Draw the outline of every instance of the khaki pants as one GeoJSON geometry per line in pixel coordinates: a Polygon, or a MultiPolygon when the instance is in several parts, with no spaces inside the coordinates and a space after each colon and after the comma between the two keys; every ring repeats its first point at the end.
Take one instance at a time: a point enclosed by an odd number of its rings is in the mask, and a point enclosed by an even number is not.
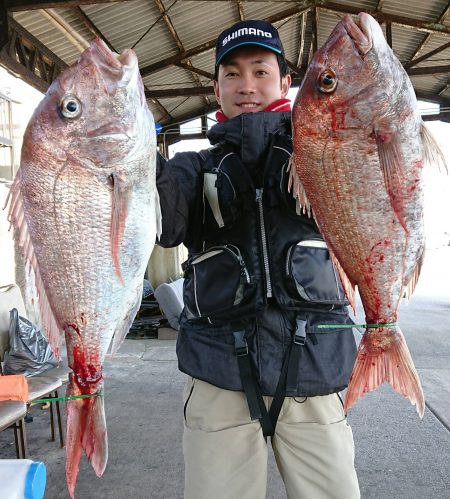
{"type": "MultiPolygon", "coordinates": [[[[251,421],[244,393],[224,390],[199,380],[190,378],[187,383],[184,394],[185,420],[183,447],[185,466],[185,499],[264,499],[266,495],[268,449],[258,421],[251,421]]],[[[337,394],[306,398],[286,398],[281,410],[275,433],[271,440],[278,468],[285,484],[288,499],[356,499],[360,497],[358,483],[354,466],[354,446],[352,432],[344,413],[342,404],[337,394]]],[[[267,405],[273,400],[269,397],[264,397],[267,405]]]]}

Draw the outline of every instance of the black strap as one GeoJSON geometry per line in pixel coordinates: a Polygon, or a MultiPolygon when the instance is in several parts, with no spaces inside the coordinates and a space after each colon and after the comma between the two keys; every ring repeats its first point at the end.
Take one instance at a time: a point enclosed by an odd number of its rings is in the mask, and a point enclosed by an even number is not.
{"type": "Polygon", "coordinates": [[[284,359],[280,376],[272,402],[268,412],[264,402],[260,386],[255,376],[245,337],[245,330],[234,331],[235,349],[240,375],[244,391],[246,396],[250,414],[252,420],[259,420],[260,422],[264,437],[273,436],[275,431],[276,424],[285,398],[286,390],[286,380],[288,372],[288,368],[291,364],[292,358],[292,344],[290,347],[284,359]]]}
{"type": "Polygon", "coordinates": [[[253,420],[261,419],[262,415],[259,402],[258,400],[257,385],[252,368],[247,343],[245,337],[245,330],[234,331],[235,352],[237,357],[241,380],[246,396],[251,418],[253,420]]]}
{"type": "Polygon", "coordinates": [[[287,393],[296,391],[298,382],[298,368],[301,348],[306,344],[306,328],[307,322],[304,320],[297,317],[296,320],[296,328],[290,352],[289,366],[287,371],[286,388],[287,393]]]}

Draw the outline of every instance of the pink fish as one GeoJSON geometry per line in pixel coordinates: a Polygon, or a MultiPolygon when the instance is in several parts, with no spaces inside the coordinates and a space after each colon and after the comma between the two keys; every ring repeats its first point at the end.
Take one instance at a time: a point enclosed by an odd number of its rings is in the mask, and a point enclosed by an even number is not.
{"type": "Polygon", "coordinates": [[[368,326],[361,342],[348,388],[345,404],[346,411],[363,395],[386,382],[416,405],[420,417],[424,412],[424,400],[421,384],[403,335],[397,323],[397,314],[402,296],[411,294],[418,280],[424,255],[423,190],[422,176],[425,160],[440,155],[437,147],[422,122],[412,85],[402,66],[386,42],[379,24],[369,14],[361,13],[355,20],[346,15],[338,24],[323,47],[316,52],[303,81],[295,102],[293,112],[293,133],[294,151],[290,178],[303,209],[312,211],[339,271],[349,299],[354,308],[355,286],[359,290],[368,326]]]}
{"type": "Polygon", "coordinates": [[[159,200],[155,180],[156,137],[153,119],[147,106],[136,56],[132,50],[126,50],[120,55],[113,53],[101,40],[96,39],[71,67],[67,69],[54,81],[29,122],[24,138],[20,168],[11,189],[9,217],[15,228],[20,246],[35,272],[43,323],[54,351],[59,355],[61,332],[65,333],[69,366],[72,370],[67,390],[67,396],[88,396],[67,401],[67,420],[66,471],[69,493],[73,497],[83,448],[98,477],[102,475],[108,458],[107,435],[103,401],[103,363],[110,344],[114,353],[125,337],[140,305],[144,273],[160,226],[159,200]]]}

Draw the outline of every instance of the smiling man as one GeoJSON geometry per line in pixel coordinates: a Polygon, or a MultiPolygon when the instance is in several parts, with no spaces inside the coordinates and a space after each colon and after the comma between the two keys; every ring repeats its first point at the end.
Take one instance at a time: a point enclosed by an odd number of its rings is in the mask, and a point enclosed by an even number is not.
{"type": "Polygon", "coordinates": [[[161,201],[163,224],[160,245],[168,247],[183,243],[189,248],[189,259],[184,265],[184,309],[180,319],[177,353],[180,370],[188,375],[184,396],[184,419],[185,499],[265,499],[267,483],[267,442],[269,438],[289,499],[359,499],[359,489],[354,464],[353,437],[338,393],[347,386],[356,351],[352,330],[338,325],[348,323],[347,302],[324,242],[314,221],[299,213],[288,187],[287,170],[292,148],[289,100],[285,98],[292,82],[277,29],[267,22],[250,20],[238,23],[223,32],[217,39],[214,90],[221,108],[216,114],[218,122],[207,134],[213,148],[204,151],[180,153],[159,168],[157,183],[161,201]],[[333,325],[327,330],[317,328],[321,324],[333,325]]]}

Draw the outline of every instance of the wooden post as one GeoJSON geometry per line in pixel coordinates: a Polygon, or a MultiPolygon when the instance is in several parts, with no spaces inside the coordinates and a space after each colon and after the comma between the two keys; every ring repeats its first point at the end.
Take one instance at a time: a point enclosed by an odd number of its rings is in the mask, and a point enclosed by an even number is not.
{"type": "Polygon", "coordinates": [[[8,41],[8,15],[4,0],[0,0],[0,50],[4,48],[3,47],[7,45],[8,41]]]}

